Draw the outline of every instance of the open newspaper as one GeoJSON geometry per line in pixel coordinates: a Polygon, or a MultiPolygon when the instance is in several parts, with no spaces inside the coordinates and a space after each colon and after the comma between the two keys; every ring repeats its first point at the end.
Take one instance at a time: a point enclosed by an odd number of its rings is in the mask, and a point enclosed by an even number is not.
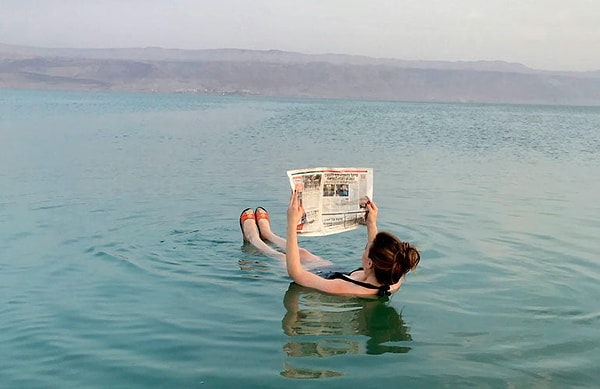
{"type": "Polygon", "coordinates": [[[373,198],[373,168],[332,168],[318,167],[320,168],[300,169],[287,171],[291,188],[297,190],[303,211],[303,217],[297,228],[298,233],[307,236],[322,236],[352,230],[357,228],[365,223],[366,203],[373,198]]]}

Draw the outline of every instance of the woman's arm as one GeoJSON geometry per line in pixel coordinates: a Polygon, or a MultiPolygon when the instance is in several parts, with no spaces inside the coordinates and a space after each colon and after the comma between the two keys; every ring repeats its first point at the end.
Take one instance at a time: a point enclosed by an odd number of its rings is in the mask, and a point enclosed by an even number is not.
{"type": "Polygon", "coordinates": [[[287,212],[287,220],[286,259],[286,266],[289,276],[295,281],[302,273],[304,271],[301,266],[299,250],[297,239],[297,226],[300,221],[302,216],[302,212],[300,208],[297,191],[293,190],[287,212]]]}
{"type": "Polygon", "coordinates": [[[354,284],[339,279],[329,280],[321,277],[302,268],[300,260],[299,248],[297,238],[297,226],[301,219],[302,215],[302,211],[299,204],[298,195],[295,190],[291,196],[290,203],[287,212],[287,220],[286,261],[286,266],[288,274],[293,281],[300,285],[316,289],[326,293],[341,294],[367,295],[373,292],[354,284]]]}
{"type": "Polygon", "coordinates": [[[378,229],[376,224],[377,220],[378,213],[378,209],[373,201],[369,201],[366,205],[367,211],[366,215],[367,235],[368,243],[372,242],[377,234],[378,233],[378,229]]]}
{"type": "Polygon", "coordinates": [[[321,277],[309,272],[302,268],[300,258],[299,248],[297,238],[297,226],[302,217],[302,211],[298,197],[298,193],[295,189],[291,196],[289,206],[287,212],[287,221],[286,258],[286,266],[288,275],[297,283],[304,286],[316,288],[322,290],[325,288],[323,281],[328,281],[321,277]]]}

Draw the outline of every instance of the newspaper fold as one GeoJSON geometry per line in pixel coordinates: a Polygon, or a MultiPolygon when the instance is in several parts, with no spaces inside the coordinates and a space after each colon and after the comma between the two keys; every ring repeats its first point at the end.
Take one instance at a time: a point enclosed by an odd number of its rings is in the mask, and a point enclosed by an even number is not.
{"type": "Polygon", "coordinates": [[[307,236],[321,236],[353,230],[365,224],[366,203],[373,198],[373,168],[333,168],[319,167],[317,168],[299,169],[287,171],[291,188],[297,190],[300,200],[300,204],[304,210],[302,219],[297,228],[298,233],[307,236]]]}

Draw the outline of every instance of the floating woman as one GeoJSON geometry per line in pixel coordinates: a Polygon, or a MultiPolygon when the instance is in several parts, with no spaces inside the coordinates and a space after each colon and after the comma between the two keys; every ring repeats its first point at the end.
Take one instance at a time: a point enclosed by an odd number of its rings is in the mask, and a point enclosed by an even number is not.
{"type": "Polygon", "coordinates": [[[407,242],[402,241],[389,232],[378,232],[377,224],[378,209],[373,201],[366,202],[367,243],[361,257],[361,267],[348,273],[336,272],[323,277],[302,267],[302,262],[313,261],[325,263],[329,262],[298,246],[297,226],[303,216],[297,192],[293,190],[287,212],[287,240],[271,232],[269,213],[260,206],[254,211],[249,207],[240,214],[240,225],[244,239],[264,254],[285,260],[288,275],[297,284],[324,292],[333,294],[363,296],[375,295],[380,296],[388,296],[398,290],[406,274],[415,269],[420,260],[420,252],[407,242]],[[285,250],[285,254],[276,250],[264,241],[272,242],[275,246],[285,250]]]}

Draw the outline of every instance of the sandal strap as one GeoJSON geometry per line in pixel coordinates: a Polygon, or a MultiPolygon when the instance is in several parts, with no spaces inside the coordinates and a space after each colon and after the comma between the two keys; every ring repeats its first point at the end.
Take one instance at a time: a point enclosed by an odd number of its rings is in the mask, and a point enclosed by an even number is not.
{"type": "Polygon", "coordinates": [[[255,220],[255,215],[256,214],[252,213],[244,212],[246,213],[242,213],[242,215],[240,217],[240,222],[242,223],[246,220],[251,219],[255,220]]]}
{"type": "Polygon", "coordinates": [[[264,208],[260,207],[259,207],[255,210],[256,220],[262,219],[266,219],[270,221],[270,217],[268,212],[264,208]]]}

